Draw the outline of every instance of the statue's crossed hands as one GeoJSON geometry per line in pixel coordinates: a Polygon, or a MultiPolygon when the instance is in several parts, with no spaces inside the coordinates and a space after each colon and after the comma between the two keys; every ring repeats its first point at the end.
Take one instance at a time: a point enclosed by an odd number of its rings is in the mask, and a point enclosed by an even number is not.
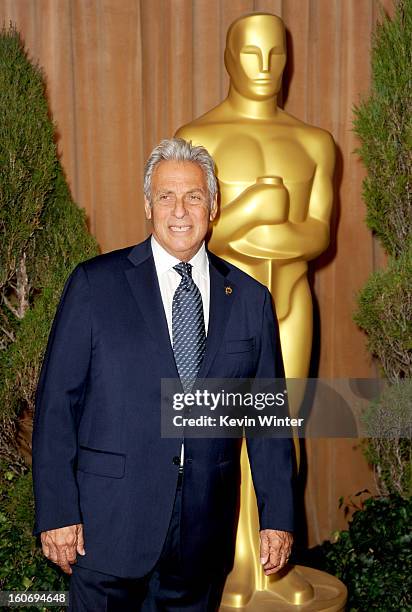
{"type": "Polygon", "coordinates": [[[289,196],[285,187],[281,184],[273,184],[264,182],[258,178],[256,183],[245,190],[242,194],[242,198],[244,202],[244,213],[253,218],[254,224],[270,225],[283,223],[288,220],[289,208],[289,196]]]}

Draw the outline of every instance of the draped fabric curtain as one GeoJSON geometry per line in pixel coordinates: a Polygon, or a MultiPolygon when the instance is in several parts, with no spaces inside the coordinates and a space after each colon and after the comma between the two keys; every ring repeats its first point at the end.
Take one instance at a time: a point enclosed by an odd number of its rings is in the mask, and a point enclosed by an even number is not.
{"type": "MultiPolygon", "coordinates": [[[[74,198],[87,212],[91,232],[97,237],[103,252],[140,242],[150,232],[143,215],[142,176],[145,158],[161,138],[173,136],[177,128],[210,109],[225,97],[228,83],[223,61],[226,30],[234,19],[249,12],[272,12],[284,19],[288,36],[288,60],[282,96],[285,109],[303,120],[331,131],[337,144],[338,159],[335,181],[335,202],[331,247],[312,266],[316,329],[319,342],[317,375],[327,378],[375,376],[375,370],[365,347],[365,338],[351,320],[356,294],[372,270],[381,265],[382,255],[364,224],[365,208],[361,199],[362,165],[354,152],[357,143],[352,130],[353,106],[367,93],[370,80],[371,37],[381,9],[376,0],[0,0],[0,20],[7,24],[12,21],[22,35],[30,57],[43,66],[50,106],[57,128],[58,149],[74,198]]],[[[360,450],[360,441],[353,439],[306,440],[307,472],[305,503],[310,544],[318,543],[346,524],[337,500],[366,487],[373,490],[373,479],[360,450]]],[[[391,15],[393,11],[392,0],[384,0],[382,5],[391,15]]]]}

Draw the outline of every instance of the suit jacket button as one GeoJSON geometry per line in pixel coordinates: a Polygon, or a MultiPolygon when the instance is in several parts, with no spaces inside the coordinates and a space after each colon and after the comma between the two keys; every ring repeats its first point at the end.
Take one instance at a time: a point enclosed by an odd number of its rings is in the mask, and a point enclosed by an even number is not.
{"type": "Polygon", "coordinates": [[[173,461],[174,466],[175,465],[180,465],[180,457],[178,456],[174,456],[172,461],[173,461]]]}

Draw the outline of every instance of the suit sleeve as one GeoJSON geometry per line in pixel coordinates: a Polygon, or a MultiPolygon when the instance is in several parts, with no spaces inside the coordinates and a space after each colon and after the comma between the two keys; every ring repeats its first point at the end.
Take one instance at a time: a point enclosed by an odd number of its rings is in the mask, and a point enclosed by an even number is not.
{"type": "Polygon", "coordinates": [[[80,264],[73,272],[66,283],[51,330],[36,393],[36,403],[33,430],[33,479],[35,502],[35,518],[34,535],[44,531],[82,522],[75,472],[77,452],[77,426],[81,416],[84,396],[86,388],[91,352],[90,290],[85,270],[80,264]]]}
{"type": "MultiPolygon", "coordinates": [[[[289,438],[254,437],[247,439],[247,449],[258,505],[260,524],[260,529],[273,529],[294,532],[294,512],[293,487],[295,458],[293,440],[289,438]]],[[[273,311],[270,293],[266,289],[263,307],[260,353],[255,378],[284,378],[284,370],[281,352],[277,320],[273,311]]]]}

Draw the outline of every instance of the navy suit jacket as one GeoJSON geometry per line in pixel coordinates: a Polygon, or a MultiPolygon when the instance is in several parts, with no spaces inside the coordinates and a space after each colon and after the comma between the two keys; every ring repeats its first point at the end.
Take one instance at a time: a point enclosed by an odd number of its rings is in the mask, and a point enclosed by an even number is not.
{"type": "MultiPolygon", "coordinates": [[[[181,439],[160,438],[160,379],[178,377],[149,239],[139,245],[98,256],[77,266],[67,281],[52,328],[37,391],[33,439],[33,471],[36,512],[34,533],[83,522],[86,555],[78,558],[78,565],[120,577],[141,577],[152,569],[160,555],[170,520],[176,488],[177,468],[172,459],[180,455],[181,439]]],[[[283,376],[277,326],[268,289],[229,263],[208,252],[210,267],[210,317],[205,355],[199,374],[201,378],[243,378],[283,376]],[[229,294],[224,290],[227,285],[233,289],[229,294]]],[[[240,473],[240,439],[186,439],[184,479],[182,497],[181,542],[183,565],[188,574],[201,571],[228,571],[233,560],[240,473]]],[[[293,443],[290,439],[255,439],[248,440],[248,452],[258,504],[261,529],[293,530],[292,472],[293,443]]]]}

